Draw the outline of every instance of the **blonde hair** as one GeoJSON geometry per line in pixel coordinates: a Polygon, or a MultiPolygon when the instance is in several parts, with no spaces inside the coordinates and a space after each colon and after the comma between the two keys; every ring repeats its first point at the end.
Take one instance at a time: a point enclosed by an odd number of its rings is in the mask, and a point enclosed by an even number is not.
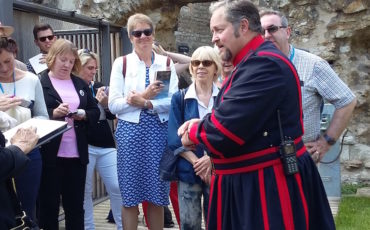
{"type": "MultiPolygon", "coordinates": [[[[194,51],[191,58],[191,61],[196,60],[201,60],[199,61],[205,60],[209,60],[213,61],[216,67],[216,73],[213,80],[216,81],[221,72],[221,60],[219,55],[216,50],[212,47],[208,46],[201,46],[194,51]]],[[[189,68],[190,73],[194,79],[196,73],[194,73],[192,65],[190,63],[189,68]]]]}
{"type": "Polygon", "coordinates": [[[137,13],[133,15],[132,15],[128,18],[127,25],[128,36],[129,38],[131,37],[131,33],[136,25],[140,23],[143,23],[148,24],[153,31],[153,36],[154,34],[154,30],[155,30],[153,22],[147,15],[141,13],[137,13]]]}
{"type": "Polygon", "coordinates": [[[75,58],[74,67],[73,65],[72,71],[73,73],[77,73],[80,71],[81,67],[81,62],[78,55],[76,46],[71,42],[69,40],[63,39],[57,39],[50,48],[50,49],[46,57],[46,63],[49,69],[52,69],[55,63],[56,58],[59,54],[60,55],[70,52],[71,52],[75,58]]]}
{"type": "Polygon", "coordinates": [[[78,54],[81,64],[81,66],[84,66],[88,61],[92,59],[96,61],[97,66],[99,66],[99,58],[97,54],[87,49],[80,49],[79,51],[78,49],[78,54]]]}

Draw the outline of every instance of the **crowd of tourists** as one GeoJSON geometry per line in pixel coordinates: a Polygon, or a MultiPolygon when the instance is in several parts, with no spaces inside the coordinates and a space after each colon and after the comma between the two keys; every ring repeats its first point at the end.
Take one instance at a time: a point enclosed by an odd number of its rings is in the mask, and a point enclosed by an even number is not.
{"type": "Polygon", "coordinates": [[[11,229],[22,224],[32,229],[59,229],[59,213],[62,205],[65,217],[65,228],[73,230],[95,229],[92,197],[94,169],[100,174],[108,192],[112,214],[118,229],[132,230],[138,228],[138,205],[143,204],[146,225],[152,230],[160,230],[165,226],[165,215],[170,199],[181,230],[201,230],[203,219],[207,229],[336,229],[327,197],[316,165],[340,136],[346,127],[356,104],[355,96],[324,59],[295,47],[289,41],[291,30],[286,17],[279,11],[259,11],[254,4],[246,0],[213,2],[210,7],[210,26],[213,46],[200,46],[189,56],[166,51],[155,40],[155,25],[149,16],[139,13],[129,16],[126,28],[133,48],[131,53],[117,58],[112,65],[109,86],[97,81],[97,71],[100,65],[99,55],[85,48],[79,50],[71,41],[56,37],[50,24],[36,24],[33,31],[34,43],[40,48],[39,65],[45,65],[45,70],[39,71],[34,64],[28,61],[23,65],[17,58],[18,46],[11,36],[15,28],[0,24],[0,179],[0,229],[11,229]],[[66,122],[72,128],[37,148],[37,132],[33,127],[19,129],[12,139],[6,140],[2,133],[31,118],[48,119],[66,122]],[[325,133],[320,133],[320,112],[324,100],[335,105],[335,110],[331,124],[325,133]],[[188,70],[193,82],[183,90],[178,88],[179,74],[188,70]],[[162,177],[162,170],[172,170],[172,177],[162,177]],[[108,121],[114,121],[114,133],[108,121]]]}

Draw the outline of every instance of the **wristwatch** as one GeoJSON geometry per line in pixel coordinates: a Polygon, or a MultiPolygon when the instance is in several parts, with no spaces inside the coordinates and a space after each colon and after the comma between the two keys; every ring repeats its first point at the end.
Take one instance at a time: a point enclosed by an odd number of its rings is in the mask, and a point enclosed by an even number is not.
{"type": "Polygon", "coordinates": [[[146,108],[147,110],[148,106],[148,100],[145,100],[144,104],[144,108],[146,108]]]}
{"type": "Polygon", "coordinates": [[[329,145],[334,145],[336,142],[337,141],[333,138],[329,136],[325,133],[323,136],[326,141],[329,145]]]}

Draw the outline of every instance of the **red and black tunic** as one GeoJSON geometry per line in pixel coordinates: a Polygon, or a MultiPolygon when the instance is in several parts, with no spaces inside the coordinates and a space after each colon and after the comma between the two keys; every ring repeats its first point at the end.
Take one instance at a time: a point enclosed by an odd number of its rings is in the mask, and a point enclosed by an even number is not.
{"type": "Polygon", "coordinates": [[[301,139],[303,132],[301,101],[299,79],[293,64],[270,42],[264,42],[261,36],[257,36],[243,48],[234,61],[235,69],[223,86],[215,102],[212,114],[206,116],[198,125],[194,125],[189,134],[190,139],[197,144],[204,144],[212,153],[212,159],[214,166],[214,173],[211,186],[208,225],[208,229],[229,230],[288,229],[335,229],[333,218],[321,179],[314,163],[305,148],[301,139]],[[280,111],[281,120],[284,136],[293,140],[296,144],[299,172],[291,176],[285,176],[278,150],[281,140],[278,125],[277,110],[280,111]]]}

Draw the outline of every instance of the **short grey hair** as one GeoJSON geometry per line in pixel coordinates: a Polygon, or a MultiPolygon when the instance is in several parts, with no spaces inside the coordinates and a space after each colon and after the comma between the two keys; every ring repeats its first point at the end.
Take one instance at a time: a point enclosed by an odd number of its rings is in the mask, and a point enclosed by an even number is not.
{"type": "Polygon", "coordinates": [[[270,15],[274,15],[278,16],[281,20],[281,26],[287,27],[289,26],[288,21],[288,20],[284,14],[282,12],[273,10],[264,10],[260,12],[260,17],[262,18],[263,16],[270,15]]]}
{"type": "Polygon", "coordinates": [[[242,19],[247,19],[249,23],[249,29],[260,34],[262,30],[259,13],[257,8],[252,2],[245,0],[237,0],[233,1],[229,0],[223,0],[221,1],[215,2],[211,4],[209,10],[211,14],[212,14],[221,7],[225,7],[225,12],[226,20],[232,24],[234,28],[234,33],[237,38],[239,35],[238,30],[240,23],[242,19]]]}

